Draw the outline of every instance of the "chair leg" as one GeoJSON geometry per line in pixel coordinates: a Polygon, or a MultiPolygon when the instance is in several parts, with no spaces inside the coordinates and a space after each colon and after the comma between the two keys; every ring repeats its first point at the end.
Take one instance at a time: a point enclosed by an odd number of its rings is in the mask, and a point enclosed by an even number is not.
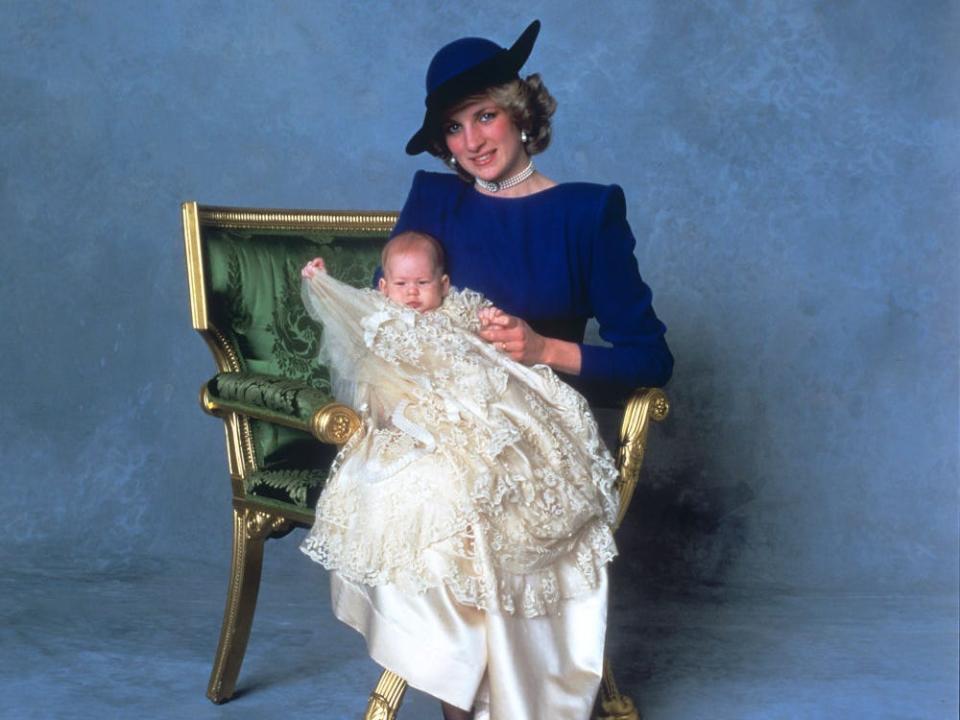
{"type": "Polygon", "coordinates": [[[401,703],[407,688],[407,683],[399,676],[388,670],[384,670],[376,686],[370,695],[366,711],[363,720],[395,720],[401,703]]]}
{"type": "Polygon", "coordinates": [[[603,674],[599,696],[599,706],[596,711],[595,720],[641,720],[640,712],[629,697],[620,693],[617,688],[609,658],[604,658],[603,674]]]}
{"type": "MultiPolygon", "coordinates": [[[[395,720],[407,688],[406,682],[399,676],[388,670],[384,670],[377,684],[370,695],[363,720],[395,720]]],[[[642,720],[641,715],[630,698],[620,693],[616,685],[609,659],[605,658],[599,697],[599,708],[594,720],[642,720]]]]}
{"type": "Polygon", "coordinates": [[[236,682],[243,660],[256,606],[260,582],[265,538],[272,533],[283,529],[287,522],[283,518],[245,508],[235,508],[233,512],[233,549],[230,580],[219,643],[207,691],[207,698],[218,704],[228,701],[234,695],[236,682]]]}

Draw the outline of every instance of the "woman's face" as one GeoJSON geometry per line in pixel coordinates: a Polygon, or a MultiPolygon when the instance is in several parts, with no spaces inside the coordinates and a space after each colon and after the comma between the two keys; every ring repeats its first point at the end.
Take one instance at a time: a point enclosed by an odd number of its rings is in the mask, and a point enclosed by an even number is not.
{"type": "Polygon", "coordinates": [[[514,124],[508,113],[488,98],[471,100],[455,109],[448,115],[442,127],[447,146],[458,165],[471,175],[490,182],[502,180],[523,170],[527,165],[529,158],[520,139],[520,131],[514,124]]]}

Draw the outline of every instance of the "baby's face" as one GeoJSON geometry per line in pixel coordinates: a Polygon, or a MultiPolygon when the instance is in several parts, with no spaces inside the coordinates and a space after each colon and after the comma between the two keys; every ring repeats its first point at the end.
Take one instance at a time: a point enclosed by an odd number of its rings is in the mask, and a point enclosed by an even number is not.
{"type": "Polygon", "coordinates": [[[395,251],[390,254],[384,269],[384,275],[379,282],[379,290],[392,300],[421,312],[433,310],[440,306],[449,289],[449,279],[447,275],[439,273],[428,253],[413,251],[395,251]]]}

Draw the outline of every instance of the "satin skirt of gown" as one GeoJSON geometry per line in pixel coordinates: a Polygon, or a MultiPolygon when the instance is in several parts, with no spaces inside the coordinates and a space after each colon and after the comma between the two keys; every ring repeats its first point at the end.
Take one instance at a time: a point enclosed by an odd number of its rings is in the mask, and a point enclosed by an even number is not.
{"type": "Polygon", "coordinates": [[[364,635],[371,659],[405,679],[409,685],[456,707],[476,710],[476,720],[589,720],[602,675],[608,593],[605,570],[596,589],[588,594],[563,601],[556,613],[531,618],[482,610],[458,603],[446,587],[434,588],[411,597],[388,585],[372,587],[353,583],[331,572],[332,607],[337,618],[364,635]]]}

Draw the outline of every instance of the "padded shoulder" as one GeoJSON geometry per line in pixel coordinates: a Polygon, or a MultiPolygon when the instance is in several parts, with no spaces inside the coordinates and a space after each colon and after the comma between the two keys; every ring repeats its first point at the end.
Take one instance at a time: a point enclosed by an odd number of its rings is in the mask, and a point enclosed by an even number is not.
{"type": "Polygon", "coordinates": [[[449,197],[461,191],[469,186],[455,174],[438,172],[432,172],[420,170],[415,173],[410,196],[417,196],[422,200],[426,198],[435,199],[439,197],[449,197]]]}
{"type": "Polygon", "coordinates": [[[604,185],[595,183],[575,182],[561,185],[568,197],[568,201],[572,201],[579,205],[586,212],[618,212],[625,214],[626,203],[623,189],[618,185],[604,185]]]}

